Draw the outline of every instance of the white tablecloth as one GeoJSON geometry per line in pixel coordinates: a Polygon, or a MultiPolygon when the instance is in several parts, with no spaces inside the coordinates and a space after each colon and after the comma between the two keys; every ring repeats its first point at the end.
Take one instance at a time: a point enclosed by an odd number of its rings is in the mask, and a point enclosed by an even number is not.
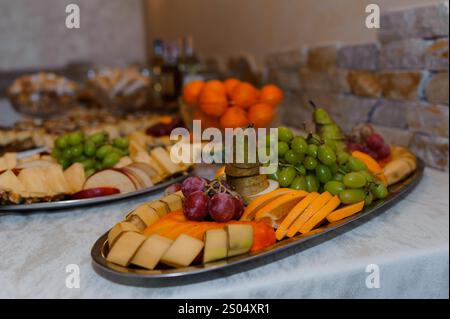
{"type": "Polygon", "coordinates": [[[252,270],[220,279],[184,286],[161,288],[137,288],[115,284],[97,275],[91,265],[90,249],[98,237],[119,220],[131,209],[147,198],[142,198],[110,205],[69,211],[0,216],[0,298],[258,298],[449,298],[449,174],[427,169],[423,180],[409,196],[383,214],[338,237],[291,256],[252,270]],[[67,274],[65,270],[67,264],[77,264],[80,268],[80,288],[67,288],[65,284],[67,274]],[[380,287],[368,289],[366,285],[367,274],[366,266],[375,263],[379,268],[380,287]]]}

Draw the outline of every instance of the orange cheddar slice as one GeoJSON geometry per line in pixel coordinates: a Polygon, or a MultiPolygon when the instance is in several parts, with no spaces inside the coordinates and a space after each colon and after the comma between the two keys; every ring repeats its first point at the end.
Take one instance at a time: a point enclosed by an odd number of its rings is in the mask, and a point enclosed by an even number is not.
{"type": "Polygon", "coordinates": [[[256,212],[271,201],[275,200],[275,199],[292,192],[294,192],[294,190],[286,188],[281,188],[276,190],[259,197],[252,201],[250,203],[246,208],[240,220],[245,221],[250,221],[254,219],[256,212]]]}
{"type": "Polygon", "coordinates": [[[264,218],[269,218],[273,221],[282,220],[291,210],[299,201],[308,195],[308,193],[300,190],[301,191],[296,191],[290,192],[275,199],[271,201],[266,205],[259,209],[255,214],[255,220],[260,220],[264,218]]]}
{"type": "Polygon", "coordinates": [[[338,196],[335,196],[331,199],[316,213],[299,229],[300,233],[304,234],[309,232],[322,222],[328,215],[340,205],[340,200],[338,196]]]}
{"type": "Polygon", "coordinates": [[[276,232],[276,236],[277,240],[282,240],[286,235],[287,231],[291,225],[297,218],[319,195],[319,193],[315,192],[313,192],[309,194],[296,205],[289,213],[279,226],[276,232]]]}
{"type": "Polygon", "coordinates": [[[332,195],[328,192],[324,192],[313,201],[305,210],[295,221],[288,231],[287,234],[288,237],[293,237],[299,230],[308,220],[308,219],[312,217],[312,215],[322,208],[332,197],[332,195]]]}
{"type": "Polygon", "coordinates": [[[363,201],[350,205],[348,205],[340,209],[336,210],[332,212],[326,217],[329,222],[335,222],[350,216],[359,212],[363,209],[364,205],[364,201],[363,201]]]}

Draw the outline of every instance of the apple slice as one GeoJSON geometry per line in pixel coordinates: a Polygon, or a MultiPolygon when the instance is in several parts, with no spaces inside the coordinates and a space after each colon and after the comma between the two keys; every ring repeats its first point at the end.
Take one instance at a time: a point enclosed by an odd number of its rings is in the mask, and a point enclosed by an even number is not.
{"type": "Polygon", "coordinates": [[[131,169],[131,167],[139,169],[142,171],[144,171],[150,178],[153,184],[155,184],[161,182],[163,178],[162,177],[153,167],[148,164],[144,163],[137,162],[127,166],[130,167],[131,169]]]}
{"type": "Polygon", "coordinates": [[[85,172],[83,165],[80,163],[73,163],[69,168],[64,171],[64,175],[71,189],[71,192],[74,193],[78,192],[82,190],[86,179],[85,172]]]}
{"type": "Polygon", "coordinates": [[[124,173],[119,170],[113,169],[107,169],[99,172],[95,173],[88,178],[85,183],[83,189],[99,188],[104,187],[116,188],[122,193],[126,193],[136,191],[138,186],[124,173]]]}
{"type": "Polygon", "coordinates": [[[145,171],[140,168],[131,165],[127,165],[129,166],[124,167],[125,170],[140,179],[142,182],[144,188],[146,187],[150,187],[154,185],[153,180],[152,182],[151,176],[148,175],[146,171],[145,171]]]}
{"type": "Polygon", "coordinates": [[[99,187],[97,188],[84,189],[72,195],[71,196],[72,199],[84,199],[98,197],[106,196],[120,193],[120,190],[116,188],[108,187],[99,187]]]}
{"type": "Polygon", "coordinates": [[[133,170],[126,168],[128,167],[122,167],[124,168],[116,169],[115,169],[125,174],[131,179],[138,189],[144,188],[145,187],[145,183],[144,182],[139,175],[137,175],[133,170]]]}

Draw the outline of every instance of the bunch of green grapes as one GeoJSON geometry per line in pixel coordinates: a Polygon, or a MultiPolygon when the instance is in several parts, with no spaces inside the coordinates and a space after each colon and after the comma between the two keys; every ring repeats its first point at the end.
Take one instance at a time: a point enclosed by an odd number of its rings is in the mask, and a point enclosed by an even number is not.
{"type": "Polygon", "coordinates": [[[85,136],[82,131],[77,131],[60,136],[55,140],[54,147],[52,151],[52,156],[57,159],[58,163],[65,169],[74,163],[82,163],[85,169],[86,175],[89,176],[95,172],[104,169],[112,167],[118,163],[120,159],[128,154],[128,146],[129,142],[127,138],[119,137],[110,142],[107,133],[103,132],[96,133],[90,136],[85,136]]]}
{"type": "Polygon", "coordinates": [[[374,199],[383,199],[388,195],[388,191],[384,184],[377,180],[369,171],[365,163],[344,151],[338,150],[334,141],[320,138],[317,134],[311,134],[306,138],[299,136],[294,136],[291,130],[281,126],[278,130],[278,145],[279,167],[278,172],[271,177],[279,182],[280,187],[288,187],[297,190],[304,190],[308,192],[320,192],[327,191],[334,195],[338,195],[342,203],[349,204],[365,201],[366,205],[370,205],[374,199]]]}

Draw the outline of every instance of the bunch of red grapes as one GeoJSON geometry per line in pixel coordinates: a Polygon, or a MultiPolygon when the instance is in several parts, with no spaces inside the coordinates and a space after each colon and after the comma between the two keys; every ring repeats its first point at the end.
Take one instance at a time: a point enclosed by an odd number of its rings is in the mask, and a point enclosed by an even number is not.
{"type": "Polygon", "coordinates": [[[351,136],[347,136],[347,147],[350,152],[357,150],[365,153],[377,160],[382,160],[390,156],[391,151],[390,146],[386,144],[382,136],[375,132],[374,128],[369,124],[364,124],[359,126],[354,129],[351,136]]]}
{"type": "Polygon", "coordinates": [[[185,198],[183,209],[184,214],[187,219],[196,221],[211,220],[218,222],[227,222],[231,220],[239,220],[243,213],[244,209],[244,202],[241,196],[236,192],[232,188],[226,181],[215,179],[217,180],[209,181],[203,177],[188,177],[181,185],[172,185],[173,191],[177,191],[177,188],[181,190],[185,198]]]}

